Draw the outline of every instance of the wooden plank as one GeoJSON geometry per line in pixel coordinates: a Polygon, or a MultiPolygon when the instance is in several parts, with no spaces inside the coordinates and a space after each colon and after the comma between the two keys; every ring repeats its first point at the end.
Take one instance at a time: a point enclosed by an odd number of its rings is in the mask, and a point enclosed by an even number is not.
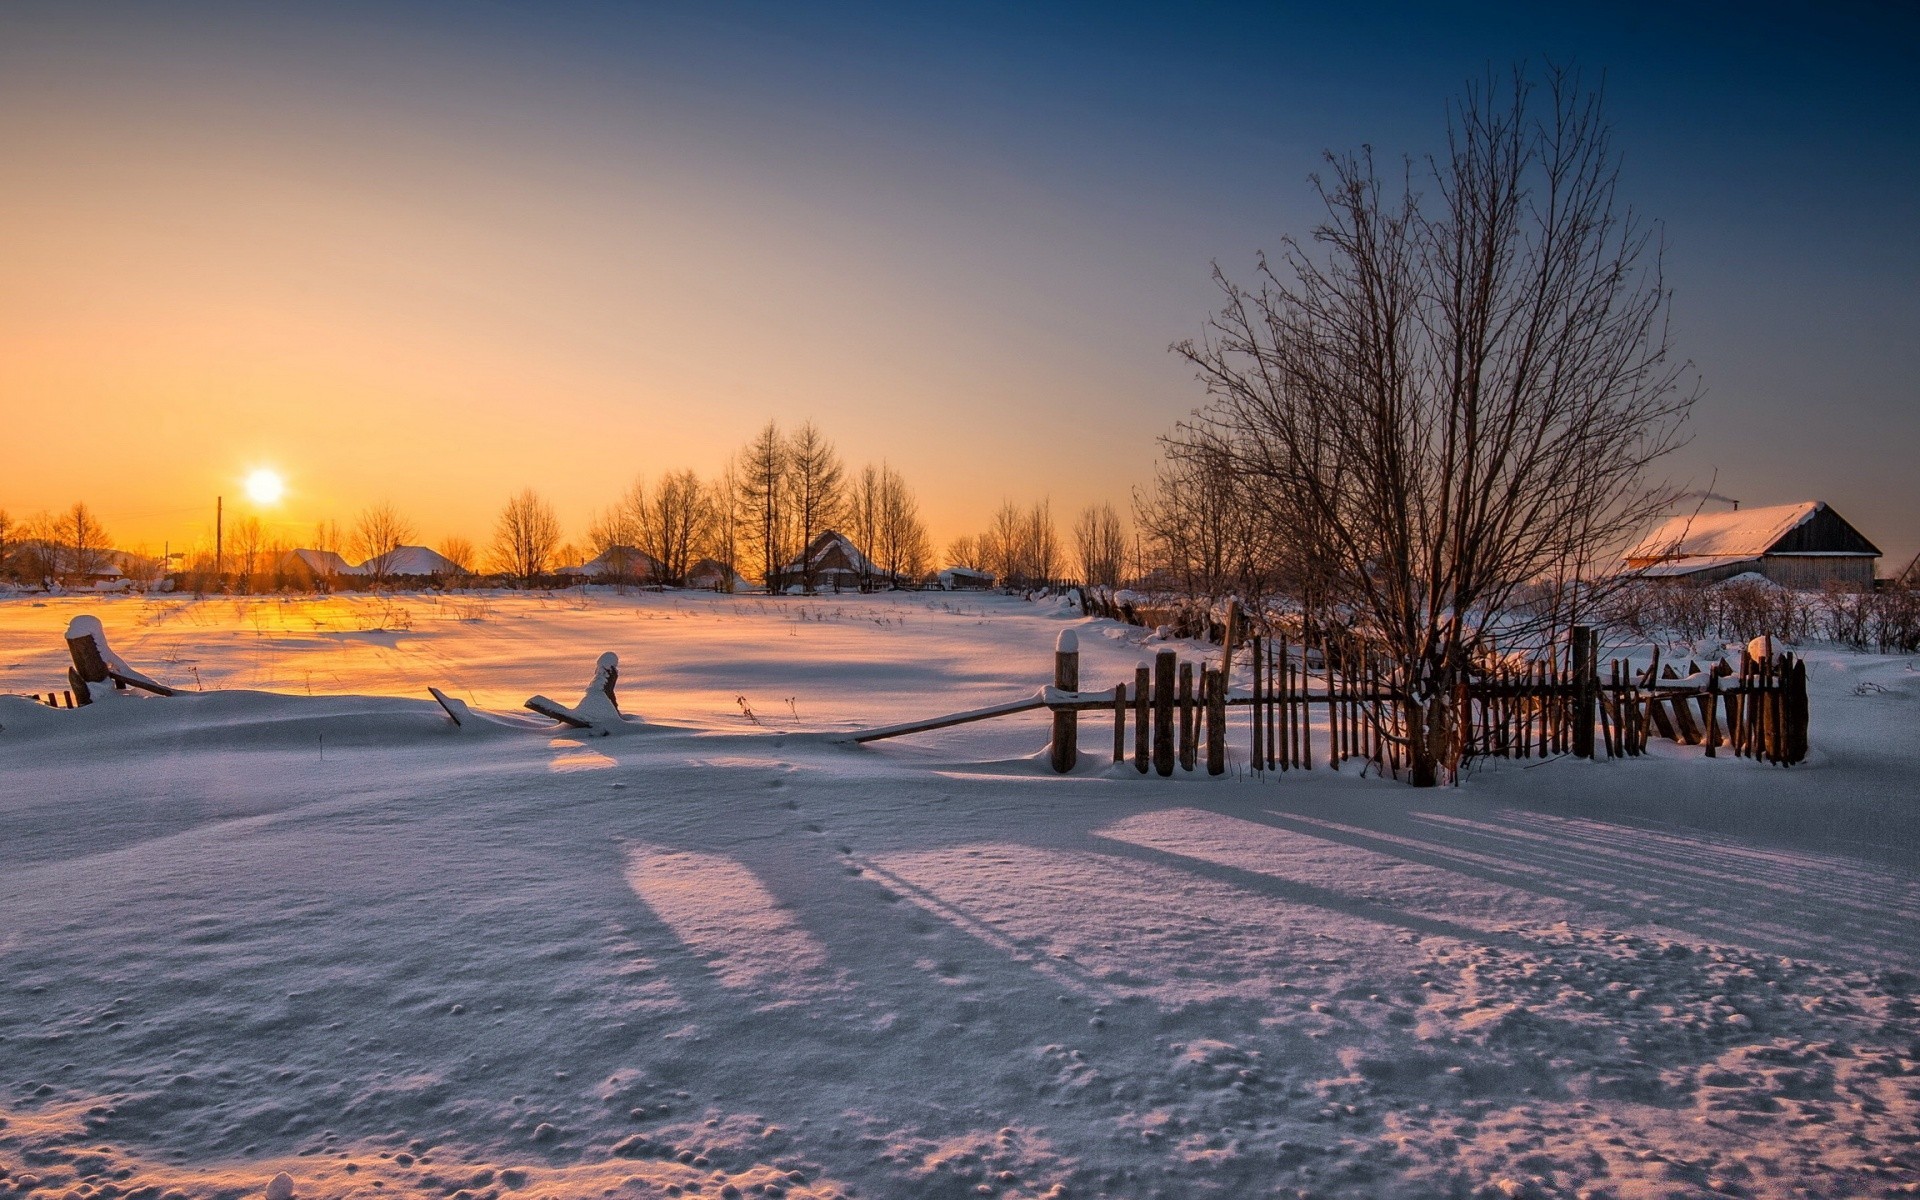
{"type": "MultiPolygon", "coordinates": [[[[1042,695],[1036,694],[1028,699],[1007,702],[978,709],[911,722],[865,730],[846,735],[836,740],[858,743],[863,743],[952,727],[963,724],[1046,708],[1048,704],[1042,695]]],[[[533,707],[533,701],[528,701],[528,707],[533,707]]]]}
{"type": "Polygon", "coordinates": [[[427,689],[455,726],[463,725],[463,715],[469,711],[463,702],[450,698],[440,689],[430,685],[427,689]]]}
{"type": "Polygon", "coordinates": [[[1126,729],[1127,707],[1126,689],[1123,683],[1114,688],[1113,709],[1114,722],[1113,729],[1113,747],[1112,762],[1117,763],[1124,763],[1126,753],[1126,729]]]}
{"type": "Polygon", "coordinates": [[[542,696],[535,696],[526,701],[524,707],[532,711],[574,728],[593,728],[591,723],[578,717],[562,706],[542,696]]]}

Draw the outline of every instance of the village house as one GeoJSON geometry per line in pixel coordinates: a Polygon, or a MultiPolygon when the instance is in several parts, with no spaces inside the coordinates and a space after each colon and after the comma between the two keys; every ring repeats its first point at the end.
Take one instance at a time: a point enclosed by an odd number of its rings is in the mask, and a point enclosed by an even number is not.
{"type": "Polygon", "coordinates": [[[768,582],[770,590],[777,591],[805,584],[818,591],[857,591],[867,587],[892,585],[893,576],[878,567],[845,535],[835,530],[826,530],[815,536],[803,552],[784,564],[768,582]]]}
{"type": "Polygon", "coordinates": [[[554,573],[561,576],[585,577],[605,582],[623,582],[649,584],[664,582],[665,568],[656,558],[632,546],[616,544],[610,546],[585,563],[559,567],[554,573]]]}
{"type": "Polygon", "coordinates": [[[1627,569],[1645,578],[1712,582],[1753,572],[1791,589],[1813,589],[1835,582],[1862,590],[1874,588],[1878,548],[1823,502],[1808,502],[1675,517],[1666,521],[1626,556],[1627,569]]]}

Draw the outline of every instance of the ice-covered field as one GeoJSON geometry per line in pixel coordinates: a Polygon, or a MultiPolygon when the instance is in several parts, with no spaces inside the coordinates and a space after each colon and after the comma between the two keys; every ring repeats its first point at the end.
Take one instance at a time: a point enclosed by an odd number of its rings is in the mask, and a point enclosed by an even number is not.
{"type": "Polygon", "coordinates": [[[811,599],[611,595],[301,600],[0,599],[0,692],[64,687],[63,628],[80,611],[101,616],[119,653],[151,675],[210,694],[115,700],[70,713],[0,696],[0,1196],[259,1196],[284,1171],[296,1197],[900,1196],[1867,1196],[1920,1191],[1920,674],[1911,660],[1812,652],[1813,760],[1788,771],[1671,747],[1631,763],[1499,764],[1457,789],[1423,792],[1349,774],[1163,781],[1106,765],[1107,727],[1089,719],[1075,777],[1046,771],[1044,713],[859,748],[833,742],[831,731],[1011,699],[1042,683],[1059,629],[1079,628],[1089,688],[1130,675],[1145,634],[1050,607],[977,595],[811,599]],[[648,723],[605,739],[443,719],[425,686],[504,713],[537,691],[571,703],[603,649],[620,653],[622,703],[648,723]]]}

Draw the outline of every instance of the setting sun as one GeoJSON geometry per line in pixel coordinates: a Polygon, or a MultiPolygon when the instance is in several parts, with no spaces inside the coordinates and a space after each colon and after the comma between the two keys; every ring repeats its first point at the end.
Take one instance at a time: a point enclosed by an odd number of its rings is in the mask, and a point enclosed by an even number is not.
{"type": "Polygon", "coordinates": [[[272,504],[278,502],[284,493],[284,482],[278,473],[269,469],[262,468],[252,472],[245,481],[245,489],[250,499],[259,504],[272,504]]]}

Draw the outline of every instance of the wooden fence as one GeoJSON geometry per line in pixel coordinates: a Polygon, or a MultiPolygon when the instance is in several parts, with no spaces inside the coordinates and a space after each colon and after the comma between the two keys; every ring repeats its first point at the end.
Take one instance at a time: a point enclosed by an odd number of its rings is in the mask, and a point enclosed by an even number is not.
{"type": "MultiPolygon", "coordinates": [[[[1245,710],[1246,766],[1257,773],[1334,768],[1357,759],[1396,777],[1403,763],[1404,716],[1388,665],[1360,638],[1309,644],[1258,635],[1247,640],[1249,688],[1235,693],[1231,688],[1234,630],[1218,661],[1182,662],[1171,648],[1136,669],[1134,679],[1097,692],[1080,688],[1077,640],[1067,630],[1056,647],[1053,685],[1009,703],[848,734],[850,741],[869,742],[1046,708],[1051,712],[1050,762],[1056,772],[1071,771],[1079,760],[1079,721],[1086,716],[1111,717],[1113,762],[1131,762],[1141,774],[1204,770],[1217,776],[1229,770],[1230,709],[1245,710]]],[[[1576,628],[1567,651],[1551,660],[1509,659],[1489,650],[1455,696],[1454,757],[1461,765],[1485,758],[1638,757],[1654,736],[1778,764],[1791,765],[1806,758],[1808,713],[1805,663],[1756,641],[1736,668],[1722,661],[1704,669],[1690,663],[1685,675],[1655,659],[1642,669],[1615,658],[1600,672],[1592,631],[1576,628]]]]}

